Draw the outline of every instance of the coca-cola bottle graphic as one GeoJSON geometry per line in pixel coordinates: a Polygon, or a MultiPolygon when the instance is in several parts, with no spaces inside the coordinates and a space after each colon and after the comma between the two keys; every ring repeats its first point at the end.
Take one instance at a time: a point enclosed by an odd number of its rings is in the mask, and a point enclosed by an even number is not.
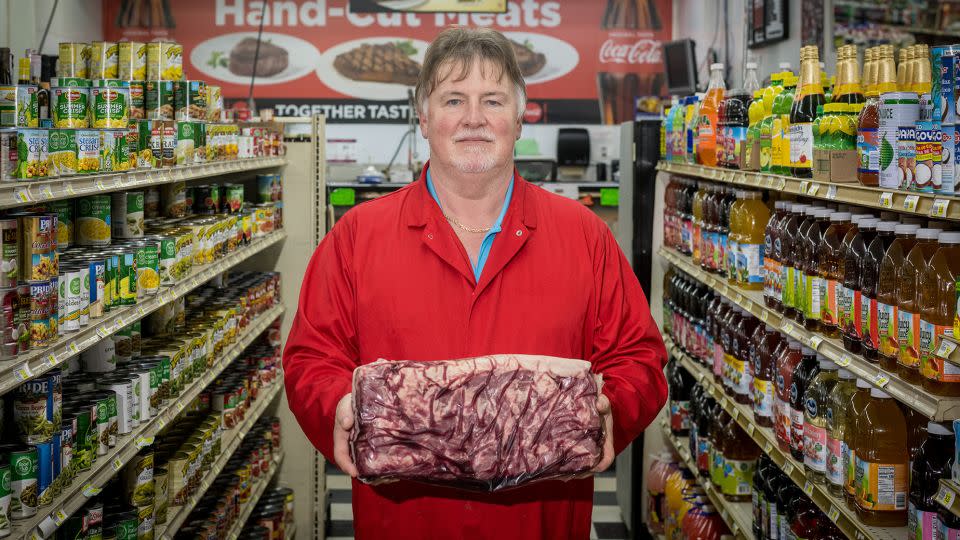
{"type": "Polygon", "coordinates": [[[602,28],[608,29],[660,30],[663,25],[654,0],[607,0],[607,6],[604,13],[602,28]]]}

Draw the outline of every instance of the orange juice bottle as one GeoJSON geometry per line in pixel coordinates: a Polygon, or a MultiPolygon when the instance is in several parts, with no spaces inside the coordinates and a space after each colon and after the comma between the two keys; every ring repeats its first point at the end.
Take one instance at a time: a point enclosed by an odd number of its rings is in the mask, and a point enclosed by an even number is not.
{"type": "Polygon", "coordinates": [[[920,373],[920,281],[924,274],[928,262],[936,251],[938,247],[937,241],[940,231],[932,228],[921,228],[916,231],[917,242],[907,255],[899,271],[896,291],[897,295],[897,340],[899,349],[898,360],[898,372],[902,378],[912,383],[919,384],[922,379],[920,373]]]}
{"type": "Polygon", "coordinates": [[[705,250],[703,243],[704,219],[704,202],[707,195],[707,183],[697,181],[697,188],[693,200],[693,245],[692,256],[694,264],[699,265],[701,262],[702,254],[705,250]]]}
{"type": "Polygon", "coordinates": [[[900,270],[905,260],[906,256],[916,243],[916,232],[920,227],[919,225],[902,223],[894,228],[894,238],[886,252],[880,264],[877,286],[877,331],[879,339],[879,358],[881,366],[888,371],[896,371],[899,351],[897,324],[898,320],[897,313],[898,302],[896,293],[900,270]]]}
{"type": "Polygon", "coordinates": [[[888,394],[877,388],[871,388],[870,398],[859,415],[855,441],[856,463],[856,492],[857,514],[861,521],[868,526],[901,527],[907,524],[907,506],[909,462],[906,421],[898,405],[888,394]]]}
{"type": "Polygon", "coordinates": [[[921,286],[920,306],[921,318],[920,329],[921,367],[924,387],[939,395],[960,396],[960,370],[933,354],[938,348],[943,336],[957,337],[960,333],[957,316],[958,292],[960,288],[960,232],[941,232],[938,239],[940,246],[931,259],[920,282],[921,286]]]}
{"type": "Polygon", "coordinates": [[[842,458],[846,473],[844,479],[844,498],[848,507],[852,510],[857,508],[856,499],[857,486],[856,477],[856,446],[858,438],[857,430],[861,422],[861,412],[870,398],[870,383],[863,379],[857,378],[855,385],[855,389],[850,395],[847,405],[847,423],[844,440],[846,452],[842,458]]]}
{"type": "Polygon", "coordinates": [[[700,107],[700,120],[698,124],[698,134],[697,157],[700,164],[711,166],[717,166],[717,132],[719,128],[718,123],[718,110],[725,93],[725,85],[723,77],[724,64],[720,63],[715,63],[710,66],[710,79],[706,95],[700,107]]]}
{"type": "Polygon", "coordinates": [[[826,336],[834,338],[839,337],[840,333],[839,324],[840,312],[839,308],[842,292],[844,274],[845,254],[843,250],[843,241],[846,234],[850,229],[852,216],[850,212],[832,212],[830,216],[830,224],[824,232],[822,241],[819,247],[819,271],[822,279],[820,283],[820,329],[826,336]]]}
{"type": "Polygon", "coordinates": [[[741,202],[737,216],[737,220],[733,226],[737,234],[738,247],[736,265],[737,284],[748,290],[763,290],[763,265],[766,227],[770,217],[769,207],[762,201],[762,195],[759,191],[743,190],[736,193],[741,202]]]}
{"type": "Polygon", "coordinates": [[[727,270],[726,275],[728,283],[733,285],[738,283],[737,261],[739,256],[739,249],[740,231],[742,218],[741,214],[744,206],[744,201],[742,197],[743,190],[736,190],[734,193],[734,202],[731,204],[729,212],[729,231],[726,252],[727,263],[726,266],[727,270]]]}

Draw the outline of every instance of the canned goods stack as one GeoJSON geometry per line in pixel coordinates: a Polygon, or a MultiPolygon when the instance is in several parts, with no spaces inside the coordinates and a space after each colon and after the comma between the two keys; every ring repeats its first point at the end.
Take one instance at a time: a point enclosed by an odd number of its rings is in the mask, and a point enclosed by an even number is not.
{"type": "MultiPolygon", "coordinates": [[[[234,527],[244,505],[255,504],[251,496],[255,487],[270,478],[274,465],[273,461],[280,453],[279,420],[275,418],[263,418],[257,422],[245,438],[236,452],[188,517],[174,538],[227,538],[230,530],[234,527]]],[[[285,528],[293,517],[287,513],[293,508],[292,491],[281,487],[269,492],[269,499],[259,498],[264,503],[256,525],[262,525],[269,521],[271,527],[285,528]]],[[[248,520],[247,525],[254,524],[248,520]]]]}
{"type": "Polygon", "coordinates": [[[261,497],[253,511],[239,540],[258,540],[268,538],[286,538],[287,531],[294,526],[295,495],[291,488],[278,486],[267,490],[261,497]]]}

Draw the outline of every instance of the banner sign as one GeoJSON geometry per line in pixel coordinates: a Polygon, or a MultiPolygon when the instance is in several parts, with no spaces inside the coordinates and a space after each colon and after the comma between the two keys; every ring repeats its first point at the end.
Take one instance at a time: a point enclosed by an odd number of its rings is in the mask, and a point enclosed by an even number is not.
{"type": "Polygon", "coordinates": [[[349,8],[352,13],[404,12],[439,13],[447,12],[502,13],[506,11],[507,0],[350,0],[349,8]]]}
{"type": "MultiPolygon", "coordinates": [[[[277,116],[298,116],[322,111],[332,123],[405,123],[410,113],[409,98],[430,41],[443,29],[453,26],[488,27],[500,31],[511,40],[527,84],[529,102],[524,116],[528,123],[617,123],[632,119],[638,108],[655,110],[665,89],[662,59],[662,43],[671,39],[671,0],[612,0],[582,1],[508,0],[504,13],[359,13],[349,10],[351,0],[269,0],[265,2],[250,0],[163,0],[158,14],[131,12],[129,6],[138,2],[103,0],[105,38],[110,41],[175,40],[183,45],[183,70],[185,77],[220,86],[228,106],[245,107],[257,54],[255,98],[258,108],[274,108],[277,116]],[[256,37],[262,20],[263,32],[258,54],[256,37]]],[[[427,3],[414,0],[392,0],[379,3],[391,5],[427,3]]],[[[496,4],[478,0],[462,4],[496,4]]]]}

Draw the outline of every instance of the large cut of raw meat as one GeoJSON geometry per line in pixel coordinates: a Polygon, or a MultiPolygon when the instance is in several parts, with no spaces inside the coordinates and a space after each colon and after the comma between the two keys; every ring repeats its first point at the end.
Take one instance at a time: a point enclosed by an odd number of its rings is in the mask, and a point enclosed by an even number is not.
{"type": "Polygon", "coordinates": [[[447,361],[379,361],[356,368],[353,377],[355,424],[351,439],[351,453],[362,481],[370,482],[395,479],[411,480],[476,490],[491,491],[546,479],[567,478],[590,470],[600,461],[604,437],[596,402],[601,383],[586,361],[529,355],[498,355],[447,361]]]}

